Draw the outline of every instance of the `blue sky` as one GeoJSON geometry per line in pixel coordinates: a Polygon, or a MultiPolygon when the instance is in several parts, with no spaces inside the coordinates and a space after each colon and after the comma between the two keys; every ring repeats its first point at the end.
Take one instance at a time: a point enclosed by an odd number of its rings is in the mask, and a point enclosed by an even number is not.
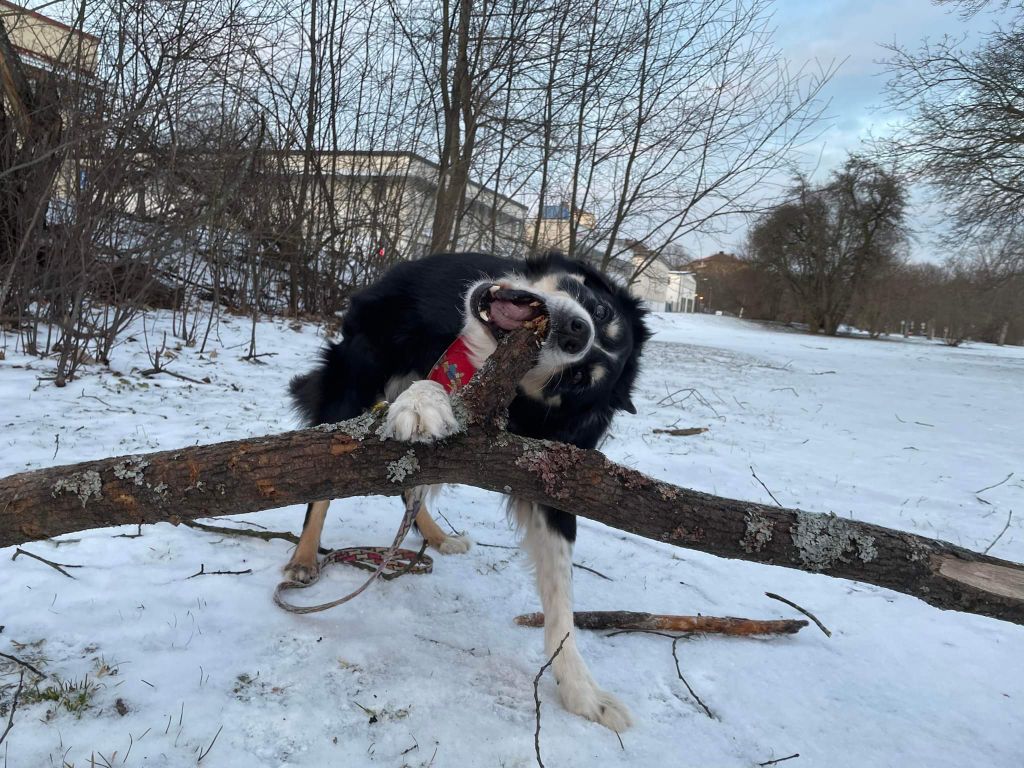
{"type": "MultiPolygon", "coordinates": [[[[927,0],[777,0],[774,12],[777,44],[793,65],[816,60],[824,64],[843,62],[823,94],[831,103],[826,113],[829,117],[819,138],[806,147],[798,163],[807,171],[817,168],[816,177],[822,177],[842,162],[847,152],[859,150],[865,137],[883,135],[901,117],[885,107],[885,69],[880,60],[886,55],[880,44],[893,42],[914,48],[924,39],[967,36],[967,48],[973,48],[979,32],[993,27],[993,17],[987,13],[966,21],[947,5],[938,6],[927,0]]],[[[913,260],[941,260],[944,256],[934,245],[933,236],[941,226],[941,205],[932,200],[926,188],[914,188],[908,223],[916,234],[910,246],[913,260]]],[[[731,234],[717,239],[705,238],[684,244],[694,253],[703,257],[720,248],[738,250],[746,238],[746,226],[739,222],[731,234]]]]}

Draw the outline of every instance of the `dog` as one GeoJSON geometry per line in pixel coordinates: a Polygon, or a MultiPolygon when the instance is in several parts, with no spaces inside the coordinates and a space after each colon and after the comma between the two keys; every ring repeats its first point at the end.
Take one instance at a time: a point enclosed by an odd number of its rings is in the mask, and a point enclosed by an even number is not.
{"type": "MultiPolygon", "coordinates": [[[[521,261],[476,253],[445,253],[396,265],[375,284],[354,296],[342,324],[342,342],[328,346],[316,370],[292,380],[290,388],[294,404],[308,425],[331,423],[359,416],[382,400],[390,402],[382,435],[399,441],[433,442],[459,430],[445,387],[431,372],[457,339],[474,370],[495,350],[499,337],[546,311],[550,326],[534,367],[522,378],[509,409],[508,430],[523,436],[565,442],[584,448],[596,448],[617,410],[636,414],[631,398],[643,346],[650,336],[639,301],[589,265],[554,253],[521,261]]],[[[576,517],[567,512],[512,497],[509,501],[509,513],[523,533],[523,545],[532,558],[545,619],[545,652],[550,658],[563,643],[552,667],[565,708],[620,733],[633,721],[626,705],[596,685],[576,645],[572,609],[572,547],[576,537],[576,517]]],[[[319,541],[329,500],[309,504],[300,540],[285,570],[287,578],[306,583],[316,578],[319,541]]],[[[471,547],[468,537],[445,535],[422,504],[415,523],[428,543],[443,553],[462,553],[471,547]]],[[[409,492],[422,502],[425,488],[409,492]]]]}

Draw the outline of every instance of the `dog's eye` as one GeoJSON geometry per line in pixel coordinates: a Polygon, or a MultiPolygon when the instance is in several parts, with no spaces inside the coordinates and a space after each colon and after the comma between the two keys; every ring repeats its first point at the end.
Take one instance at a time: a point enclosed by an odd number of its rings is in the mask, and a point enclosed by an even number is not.
{"type": "Polygon", "coordinates": [[[599,321],[604,321],[610,316],[611,312],[608,306],[604,304],[598,304],[594,310],[593,313],[594,318],[599,321]]]}

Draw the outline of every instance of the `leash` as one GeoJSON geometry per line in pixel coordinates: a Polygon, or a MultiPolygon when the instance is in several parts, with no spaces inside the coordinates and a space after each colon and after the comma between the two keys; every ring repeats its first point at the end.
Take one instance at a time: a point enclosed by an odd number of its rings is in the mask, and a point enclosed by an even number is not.
{"type": "MultiPolygon", "coordinates": [[[[329,551],[321,561],[317,576],[311,582],[281,581],[276,588],[272,599],[277,606],[290,613],[305,614],[327,610],[349,601],[360,594],[379,578],[390,580],[407,573],[424,574],[432,572],[432,559],[424,554],[427,544],[425,540],[418,553],[399,548],[409,531],[422,505],[422,497],[410,498],[415,494],[409,494],[404,515],[391,547],[351,547],[329,551]],[[335,563],[342,563],[373,571],[370,577],[354,591],[333,601],[311,606],[298,606],[287,602],[282,595],[286,591],[306,588],[315,584],[326,566],[335,563]]],[[[427,378],[438,383],[450,394],[468,383],[476,371],[470,359],[468,346],[460,335],[448,348],[432,368],[427,378]]]]}
{"type": "Polygon", "coordinates": [[[379,578],[390,580],[408,573],[425,574],[432,572],[432,559],[424,554],[427,544],[425,540],[418,553],[399,548],[411,528],[422,504],[421,498],[407,500],[406,509],[401,523],[391,547],[353,547],[333,550],[323,557],[317,577],[308,583],[293,581],[283,581],[277,585],[273,596],[274,604],[288,612],[298,614],[306,614],[324,611],[347,602],[359,595],[379,578]],[[373,572],[363,584],[349,594],[335,600],[313,606],[300,606],[289,603],[283,598],[283,593],[290,590],[306,588],[315,584],[326,566],[335,563],[345,563],[373,572]]]}

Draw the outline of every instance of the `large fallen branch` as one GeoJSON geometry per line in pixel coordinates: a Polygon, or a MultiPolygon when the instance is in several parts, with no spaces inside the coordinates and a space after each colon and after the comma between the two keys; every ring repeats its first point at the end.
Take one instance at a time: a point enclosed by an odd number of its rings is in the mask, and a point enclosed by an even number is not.
{"type": "Polygon", "coordinates": [[[90,462],[30,472],[0,479],[0,548],[85,529],[127,524],[170,522],[264,510],[316,499],[396,494],[417,484],[455,483],[517,494],[641,536],[721,556],[783,566],[866,582],[913,595],[937,607],[975,613],[1024,624],[1024,567],[940,541],[839,517],[722,498],[670,485],[609,461],[602,453],[500,432],[500,414],[514,393],[511,385],[531,363],[531,337],[525,333],[512,335],[478,374],[455,409],[468,428],[440,444],[412,445],[378,439],[383,413],[377,411],[343,423],[277,435],[90,462]]]}

